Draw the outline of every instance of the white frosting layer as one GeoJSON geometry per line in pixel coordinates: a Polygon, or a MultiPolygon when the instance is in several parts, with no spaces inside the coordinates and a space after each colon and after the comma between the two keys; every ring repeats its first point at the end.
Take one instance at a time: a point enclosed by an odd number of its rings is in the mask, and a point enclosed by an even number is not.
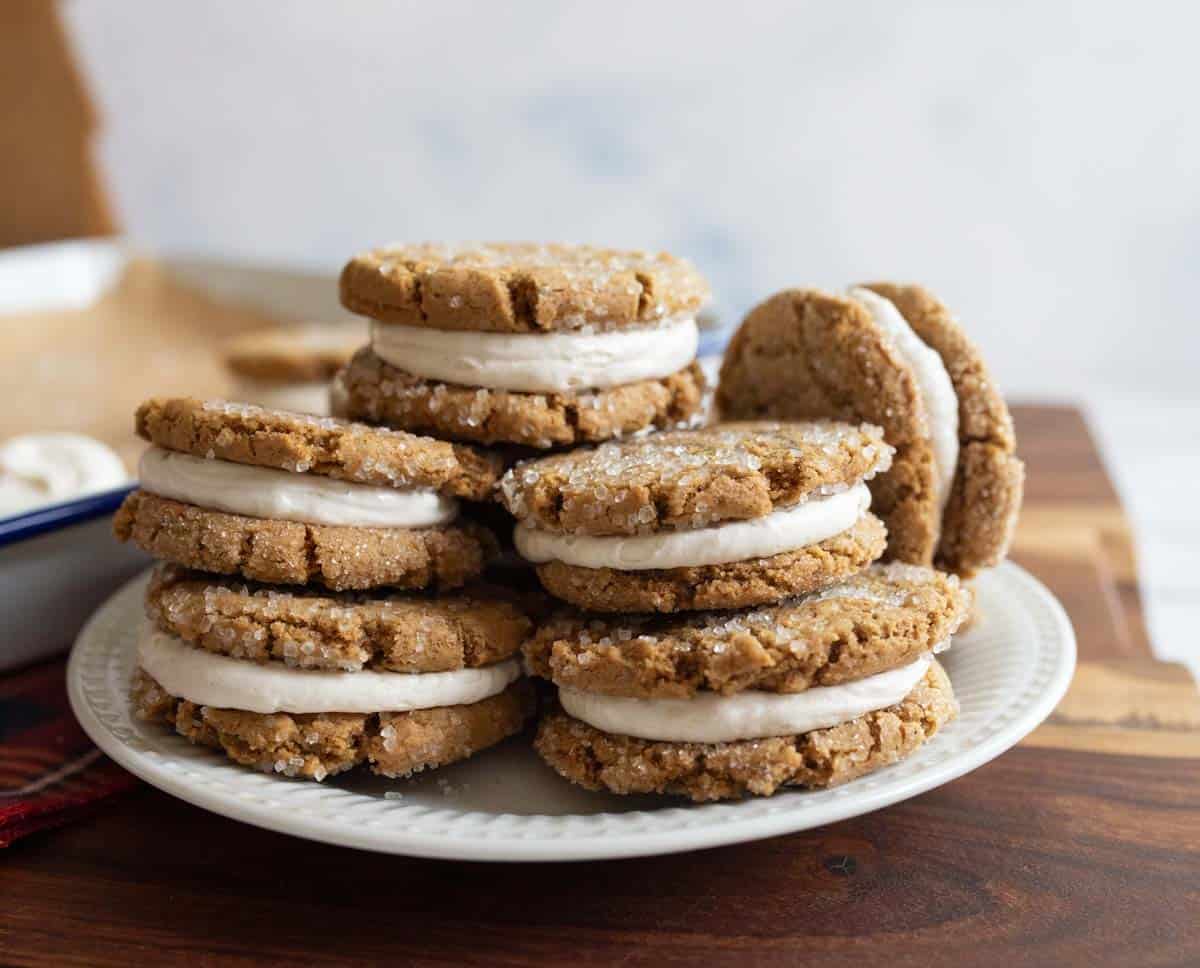
{"type": "Polygon", "coordinates": [[[353,483],[313,474],[298,473],[197,457],[153,447],[144,454],[138,468],[142,488],[155,494],[207,508],[255,517],[323,525],[369,527],[425,527],[450,521],[457,515],[457,502],[430,489],[404,490],[353,483]]]}
{"type": "Polygon", "coordinates": [[[851,528],[870,505],[870,491],[861,483],[838,494],[809,500],[756,519],[728,522],[701,529],[630,536],[597,536],[549,533],[519,523],[514,532],[514,543],[521,556],[537,564],[553,560],[574,566],[629,571],[706,566],[771,556],[820,542],[851,528]]]}
{"type": "Polygon", "coordinates": [[[937,484],[940,505],[943,509],[949,496],[957,465],[959,445],[959,409],[955,389],[940,355],[921,340],[891,301],[866,288],[851,288],[849,295],[868,309],[874,320],[892,339],[898,351],[913,369],[918,389],[925,405],[938,479],[937,484]]]}
{"type": "Polygon", "coordinates": [[[781,694],[750,690],[727,696],[706,692],[689,699],[646,699],[606,696],[563,687],[559,691],[560,704],[569,715],[605,732],[653,740],[676,742],[715,743],[799,734],[840,724],[899,702],[912,690],[929,669],[931,658],[926,655],[909,665],[842,685],[815,687],[797,694],[781,694]]]}
{"type": "Polygon", "coordinates": [[[298,713],[346,712],[351,713],[395,712],[473,703],[501,692],[521,674],[518,660],[511,659],[486,667],[445,672],[417,674],[369,671],[345,672],[298,670],[276,662],[263,664],[210,653],[146,624],[141,627],[138,645],[139,664],[170,694],[201,705],[263,713],[287,712],[298,713]]]}
{"type": "Polygon", "coordinates": [[[0,516],[15,514],[38,506],[51,504],[117,487],[129,481],[129,476],[118,454],[99,441],[76,433],[39,433],[14,437],[0,444],[0,516]]]}
{"type": "Polygon", "coordinates": [[[548,393],[607,387],[669,376],[689,364],[696,354],[699,334],[694,318],[672,319],[653,326],[594,332],[569,331],[540,334],[449,331],[385,323],[372,323],[372,346],[382,360],[422,378],[463,385],[524,392],[548,393]]]}
{"type": "Polygon", "coordinates": [[[270,382],[241,377],[236,383],[232,398],[266,408],[327,417],[331,412],[330,398],[331,382],[323,380],[308,382],[270,382]]]}

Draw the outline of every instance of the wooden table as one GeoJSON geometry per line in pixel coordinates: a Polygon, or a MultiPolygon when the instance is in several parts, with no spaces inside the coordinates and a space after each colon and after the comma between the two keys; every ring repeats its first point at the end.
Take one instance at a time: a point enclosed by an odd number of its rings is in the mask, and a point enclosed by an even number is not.
{"type": "Polygon", "coordinates": [[[1128,526],[1080,414],[1067,408],[1017,410],[1021,449],[1029,465],[1028,496],[1015,556],[1059,594],[1076,624],[1081,662],[1072,690],[1048,722],[1020,746],[972,774],[903,804],[826,828],[754,843],[670,857],[557,865],[489,865],[402,859],[311,843],[242,826],[144,788],[107,807],[92,820],[20,842],[0,858],[0,961],[16,964],[91,965],[193,961],[209,964],[407,963],[760,964],[818,962],[823,965],[1036,964],[1200,964],[1200,700],[1185,670],[1152,659],[1142,620],[1128,526]]]}

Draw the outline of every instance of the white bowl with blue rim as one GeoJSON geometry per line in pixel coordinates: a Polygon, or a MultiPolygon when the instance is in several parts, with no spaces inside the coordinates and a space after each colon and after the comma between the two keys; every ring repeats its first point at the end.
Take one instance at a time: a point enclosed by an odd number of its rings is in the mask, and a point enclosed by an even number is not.
{"type": "Polygon", "coordinates": [[[136,548],[116,542],[112,534],[112,514],[136,484],[132,484],[0,518],[0,627],[5,631],[0,644],[0,671],[7,671],[66,651],[89,615],[122,584],[149,564],[150,558],[136,548]]]}

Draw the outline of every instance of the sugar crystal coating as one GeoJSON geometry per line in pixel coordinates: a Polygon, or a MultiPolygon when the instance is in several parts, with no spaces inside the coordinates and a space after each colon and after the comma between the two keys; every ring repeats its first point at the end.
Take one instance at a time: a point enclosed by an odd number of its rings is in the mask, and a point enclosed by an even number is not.
{"type": "Polygon", "coordinates": [[[334,381],[334,412],[354,419],[387,424],[450,439],[486,444],[510,443],[542,450],[581,443],[590,443],[689,424],[701,414],[705,382],[699,365],[694,363],[665,378],[646,380],[605,389],[556,394],[531,393],[477,388],[426,380],[384,362],[368,347],[360,350],[334,381]]]}
{"type": "Polygon", "coordinates": [[[664,253],[608,249],[585,245],[523,243],[391,244],[354,257],[344,268],[340,282],[341,299],[348,309],[380,320],[449,329],[538,332],[542,331],[617,327],[655,321],[671,315],[698,310],[710,297],[709,285],[690,263],[664,253]]]}
{"type": "Polygon", "coordinates": [[[135,415],[138,435],[161,447],[209,459],[219,459],[299,473],[311,473],[364,484],[400,488],[429,487],[454,496],[478,499],[488,496],[503,466],[500,458],[469,446],[333,418],[294,413],[221,400],[204,401],[188,398],[153,398],[140,405],[135,415]]]}
{"type": "Polygon", "coordinates": [[[915,750],[957,714],[958,709],[948,677],[935,660],[922,680],[901,702],[839,725],[798,735],[713,744],[658,742],[605,733],[554,709],[542,719],[534,747],[546,762],[566,778],[586,788],[622,794],[641,793],[673,794],[703,802],[751,795],[768,796],[785,786],[824,787],[839,784],[893,763],[915,750]]]}
{"type": "Polygon", "coordinates": [[[436,672],[483,666],[511,657],[533,626],[512,595],[495,586],[476,586],[466,592],[439,596],[404,594],[394,592],[336,593],[314,588],[292,590],[200,573],[168,565],[159,565],[146,592],[146,615],[162,630],[209,651],[255,662],[282,661],[289,666],[354,672],[365,668],[407,672],[436,672]]]}
{"type": "Polygon", "coordinates": [[[367,589],[387,586],[401,588],[458,587],[479,574],[498,549],[491,531],[470,521],[421,529],[332,527],[250,517],[208,510],[138,490],[128,495],[112,519],[114,534],[120,542],[130,541],[157,558],[198,570],[274,584],[307,585],[317,583],[333,590],[367,589]]]}
{"type": "Polygon", "coordinates": [[[955,576],[916,566],[879,564],[821,591],[774,604],[737,611],[714,611],[664,616],[630,615],[598,616],[565,609],[543,622],[523,647],[531,673],[585,691],[637,697],[687,697],[700,690],[731,693],[751,688],[777,692],[798,692],[811,687],[851,681],[910,662],[940,646],[959,629],[969,610],[969,597],[955,576]]]}
{"type": "Polygon", "coordinates": [[[597,535],[643,534],[658,531],[702,528],[721,521],[754,518],[807,499],[834,494],[889,468],[892,452],[878,427],[823,421],[814,422],[721,424],[708,428],[667,432],[523,462],[510,470],[500,481],[499,499],[523,523],[548,531],[597,535]]]}

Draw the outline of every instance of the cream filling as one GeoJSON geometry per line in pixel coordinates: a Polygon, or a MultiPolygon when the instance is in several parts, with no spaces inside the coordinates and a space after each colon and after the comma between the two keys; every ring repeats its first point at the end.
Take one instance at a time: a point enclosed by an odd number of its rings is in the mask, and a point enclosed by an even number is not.
{"type": "Polygon", "coordinates": [[[457,514],[457,501],[429,489],[406,490],[347,482],[319,475],[292,472],[194,456],[152,447],[144,453],[139,466],[140,486],[154,494],[211,509],[254,517],[332,526],[413,528],[437,525],[452,520],[457,514]]]}
{"type": "Polygon", "coordinates": [[[642,380],[663,378],[679,371],[694,359],[698,345],[698,330],[694,318],[684,317],[649,326],[593,332],[576,331],[529,334],[454,331],[376,322],[372,324],[372,345],[377,357],[421,378],[475,387],[537,393],[569,392],[592,388],[605,388],[642,380]]]}
{"type": "Polygon", "coordinates": [[[467,705],[500,693],[521,674],[518,661],[514,658],[481,668],[418,674],[368,671],[346,672],[299,670],[274,662],[262,664],[211,653],[146,624],[141,627],[138,643],[139,666],[172,695],[202,705],[261,713],[358,713],[399,712],[445,706],[467,705]]]}
{"type": "Polygon", "coordinates": [[[939,507],[944,508],[949,496],[957,465],[959,446],[959,407],[955,389],[940,354],[923,342],[891,301],[866,288],[851,288],[847,294],[867,308],[874,320],[891,338],[899,353],[912,368],[927,415],[929,436],[933,450],[937,476],[939,507]]]}
{"type": "Polygon", "coordinates": [[[119,456],[102,442],[80,434],[60,432],[50,432],[15,436],[0,444],[0,516],[15,514],[34,508],[117,487],[129,481],[129,476],[119,456]]]}
{"type": "Polygon", "coordinates": [[[717,743],[800,734],[844,723],[866,714],[899,703],[928,671],[932,658],[927,655],[906,666],[842,685],[814,687],[797,694],[781,694],[750,690],[727,696],[706,692],[689,699],[647,699],[606,696],[566,687],[559,688],[559,702],[569,715],[607,733],[671,742],[717,743]]]}
{"type": "Polygon", "coordinates": [[[325,380],[313,381],[271,382],[247,378],[239,378],[232,395],[235,399],[270,409],[278,409],[296,413],[328,416],[331,412],[330,395],[332,382],[325,380]]]}
{"type": "Polygon", "coordinates": [[[870,505],[870,491],[861,483],[837,494],[815,498],[752,520],[728,522],[705,528],[631,536],[594,536],[545,532],[521,523],[514,530],[514,542],[519,553],[533,563],[556,561],[583,568],[609,568],[626,571],[708,566],[771,556],[821,542],[853,527],[870,505]]]}

